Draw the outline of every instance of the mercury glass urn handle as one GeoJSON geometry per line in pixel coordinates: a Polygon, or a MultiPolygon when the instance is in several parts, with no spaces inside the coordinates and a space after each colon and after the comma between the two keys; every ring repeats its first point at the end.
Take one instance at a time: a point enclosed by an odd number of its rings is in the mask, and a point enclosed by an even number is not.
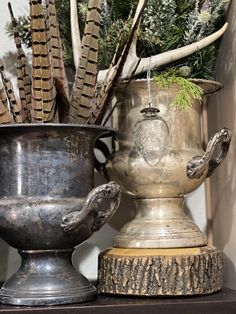
{"type": "Polygon", "coordinates": [[[63,216],[61,226],[65,232],[76,232],[85,228],[91,228],[90,233],[97,231],[109,220],[118,208],[120,203],[121,195],[121,187],[117,183],[113,182],[109,182],[108,184],[104,184],[99,186],[95,188],[89,193],[85,203],[83,207],[80,211],[75,211],[67,214],[63,216]]]}
{"type": "Polygon", "coordinates": [[[231,139],[231,135],[228,129],[227,128],[223,128],[222,130],[218,132],[212,137],[211,138],[207,146],[205,154],[202,156],[197,156],[193,157],[191,161],[188,162],[187,167],[187,174],[188,178],[193,179],[199,179],[204,174],[207,167],[209,166],[207,176],[208,178],[213,172],[221,163],[225,158],[229,149],[231,139]],[[216,158],[212,159],[211,159],[215,149],[218,144],[221,144],[220,150],[216,158]]]}

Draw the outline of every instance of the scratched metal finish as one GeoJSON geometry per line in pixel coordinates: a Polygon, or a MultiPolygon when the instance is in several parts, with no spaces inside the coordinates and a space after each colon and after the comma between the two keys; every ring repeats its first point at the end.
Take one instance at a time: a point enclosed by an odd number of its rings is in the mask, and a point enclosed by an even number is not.
{"type": "Polygon", "coordinates": [[[0,297],[1,303],[16,305],[26,305],[30,306],[49,305],[75,303],[91,300],[96,298],[97,293],[96,289],[82,274],[75,270],[70,262],[72,250],[58,251],[48,251],[21,251],[19,252],[22,258],[22,264],[18,272],[13,275],[4,285],[0,292],[0,297]]]}
{"type": "Polygon", "coordinates": [[[94,180],[93,149],[96,138],[111,131],[107,128],[77,125],[30,124],[32,125],[16,125],[0,126],[0,236],[12,246],[18,249],[22,259],[21,267],[4,285],[0,292],[0,302],[7,304],[26,305],[39,305],[72,303],[90,300],[96,296],[96,290],[89,281],[73,268],[71,264],[71,255],[75,246],[83,242],[103,225],[112,215],[118,207],[120,199],[120,188],[114,181],[106,184],[93,188],[94,180]]]}
{"type": "Polygon", "coordinates": [[[61,249],[70,248],[85,240],[90,234],[89,226],[92,224],[88,222],[88,230],[83,226],[74,234],[65,234],[60,225],[64,214],[74,211],[80,211],[88,194],[92,190],[94,177],[93,162],[93,145],[97,136],[101,135],[104,129],[66,126],[58,127],[46,125],[34,127],[0,127],[0,212],[0,235],[11,245],[19,249],[61,249]]]}
{"type": "Polygon", "coordinates": [[[95,139],[102,131],[97,128],[73,127],[68,126],[58,128],[54,126],[44,125],[32,127],[25,126],[19,127],[9,127],[5,126],[0,128],[0,172],[2,183],[0,186],[0,197],[23,197],[27,196],[32,197],[62,198],[71,197],[85,197],[93,186],[93,147],[95,139]]]}
{"type": "MultiPolygon", "coordinates": [[[[118,100],[113,115],[113,126],[117,131],[117,137],[116,150],[107,164],[107,172],[110,179],[115,180],[121,185],[124,191],[134,197],[136,210],[135,217],[124,225],[114,240],[114,246],[118,247],[141,248],[161,248],[192,247],[205,245],[207,241],[206,235],[201,232],[194,222],[187,217],[183,210],[184,195],[193,191],[203,182],[207,175],[209,166],[207,161],[200,176],[190,179],[187,175],[187,165],[194,156],[201,156],[205,153],[202,148],[201,127],[201,103],[191,98],[191,107],[185,111],[178,110],[173,105],[174,99],[178,91],[178,86],[174,85],[167,89],[158,87],[155,82],[151,80],[152,105],[160,110],[159,116],[166,121],[169,129],[169,140],[166,144],[167,148],[166,154],[155,167],[150,167],[135,149],[133,132],[136,122],[142,118],[140,111],[148,106],[149,98],[146,80],[130,81],[127,87],[121,86],[117,89],[116,94],[118,100]]],[[[206,94],[216,91],[220,88],[220,83],[203,80],[198,81],[206,94]]],[[[156,133],[157,137],[162,135],[156,133]]]]}
{"type": "Polygon", "coordinates": [[[113,114],[113,127],[118,130],[117,135],[118,139],[117,150],[112,159],[107,165],[108,175],[121,184],[128,193],[136,197],[172,197],[181,196],[194,190],[202,183],[207,173],[207,169],[201,178],[197,179],[189,179],[186,174],[187,163],[196,155],[203,155],[201,136],[201,104],[197,101],[192,100],[192,106],[186,111],[182,111],[173,107],[173,101],[178,89],[175,85],[172,89],[159,88],[155,82],[151,82],[152,102],[153,106],[160,110],[159,116],[167,122],[169,130],[169,140],[167,153],[155,167],[150,167],[138,154],[134,148],[133,130],[137,121],[142,118],[141,110],[148,106],[148,92],[146,80],[137,80],[131,82],[125,91],[121,88],[117,90],[117,96],[119,101],[113,114]]]}

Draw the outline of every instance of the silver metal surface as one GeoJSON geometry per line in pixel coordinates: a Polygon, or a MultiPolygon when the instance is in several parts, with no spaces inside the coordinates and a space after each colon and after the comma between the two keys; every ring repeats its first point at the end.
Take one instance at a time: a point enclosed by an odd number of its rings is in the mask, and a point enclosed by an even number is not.
{"type": "Polygon", "coordinates": [[[109,182],[111,183],[101,185],[101,186],[95,188],[90,192],[82,209],[79,211],[70,212],[70,213],[63,216],[61,225],[64,231],[68,233],[72,233],[77,232],[80,228],[84,228],[83,224],[87,223],[88,215],[95,214],[96,218],[92,227],[92,231],[94,232],[98,231],[105,222],[109,220],[109,219],[114,213],[114,212],[118,207],[120,202],[121,194],[120,187],[114,182],[109,182]],[[109,200],[110,205],[103,207],[100,203],[107,201],[105,200],[109,200]],[[104,209],[101,212],[100,207],[104,209]],[[100,205],[99,207],[97,206],[98,202],[100,205]]]}
{"type": "Polygon", "coordinates": [[[73,250],[38,250],[34,251],[18,251],[22,259],[22,265],[18,272],[13,275],[1,289],[1,302],[5,304],[24,305],[34,306],[43,305],[49,305],[71,303],[76,303],[94,299],[97,294],[96,288],[82,275],[74,269],[70,261],[73,250]]]}
{"type": "Polygon", "coordinates": [[[213,172],[223,161],[227,154],[230,145],[231,139],[231,135],[228,129],[227,128],[223,128],[223,129],[214,135],[210,140],[207,146],[206,151],[203,156],[194,156],[192,160],[188,162],[187,167],[187,175],[190,179],[199,178],[200,178],[205,171],[206,168],[209,167],[207,176],[209,177],[213,172]],[[217,157],[214,159],[212,159],[216,147],[219,143],[221,144],[221,148],[219,153],[217,157]]]}
{"type": "Polygon", "coordinates": [[[182,207],[184,201],[183,197],[178,197],[174,198],[157,198],[149,199],[139,198],[135,199],[135,205],[137,210],[134,219],[126,224],[124,226],[119,234],[114,238],[114,247],[152,248],[155,247],[157,248],[168,247],[186,247],[186,239],[191,242],[191,246],[198,246],[202,244],[207,242],[206,236],[199,232],[199,228],[185,214],[182,207]]]}
{"type": "Polygon", "coordinates": [[[74,269],[71,264],[71,256],[74,247],[84,241],[103,225],[118,207],[120,198],[120,187],[114,182],[109,183],[92,190],[94,173],[93,164],[93,149],[96,138],[110,130],[100,127],[69,125],[45,125],[38,125],[0,126],[0,236],[12,246],[18,249],[22,259],[21,268],[4,285],[0,292],[0,301],[7,304],[28,305],[38,305],[72,303],[90,300],[96,296],[96,290],[89,281],[74,269]],[[76,218],[76,228],[65,228],[65,224],[71,215],[76,218]]]}
{"type": "MultiPolygon", "coordinates": [[[[116,247],[164,248],[169,247],[190,247],[206,245],[206,237],[193,222],[189,221],[182,211],[183,196],[195,190],[204,180],[208,174],[209,162],[205,167],[199,177],[189,178],[186,172],[188,163],[195,156],[203,156],[201,137],[201,105],[198,101],[192,100],[192,106],[186,111],[181,111],[173,107],[173,102],[179,87],[175,85],[167,89],[159,88],[155,82],[151,82],[152,105],[160,110],[160,117],[166,121],[169,129],[169,142],[166,154],[155,167],[150,167],[136,151],[134,147],[133,131],[136,123],[141,117],[140,111],[148,105],[148,95],[147,84],[145,80],[131,81],[127,89],[121,86],[117,91],[118,102],[113,114],[113,126],[117,131],[118,140],[116,150],[107,164],[107,172],[110,178],[120,184],[125,192],[133,196],[136,204],[136,214],[133,220],[124,226],[113,242],[116,247]]],[[[219,88],[219,83],[200,80],[201,87],[209,94],[219,88]]]]}

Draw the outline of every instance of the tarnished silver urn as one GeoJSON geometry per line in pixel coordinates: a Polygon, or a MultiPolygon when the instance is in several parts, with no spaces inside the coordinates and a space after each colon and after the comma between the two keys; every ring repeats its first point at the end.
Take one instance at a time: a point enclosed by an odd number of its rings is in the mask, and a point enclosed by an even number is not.
{"type": "Polygon", "coordinates": [[[109,130],[105,128],[91,126],[43,124],[45,125],[16,125],[0,126],[0,236],[12,246],[18,249],[22,259],[22,264],[19,270],[5,283],[0,291],[0,302],[7,304],[26,305],[38,305],[72,303],[90,300],[96,296],[96,288],[92,286],[86,278],[74,269],[71,263],[71,255],[75,246],[81,243],[101,227],[117,209],[120,199],[120,188],[116,183],[112,182],[93,189],[94,172],[93,159],[93,150],[95,139],[109,130]]]}
{"type": "MultiPolygon", "coordinates": [[[[133,248],[175,248],[203,246],[207,244],[206,235],[202,233],[193,221],[186,216],[183,209],[184,196],[199,187],[206,177],[211,174],[214,168],[219,165],[226,155],[230,144],[230,132],[224,128],[213,137],[212,136],[205,153],[202,148],[201,129],[201,103],[193,99],[191,107],[186,111],[182,111],[173,107],[173,103],[179,88],[175,85],[167,89],[158,87],[155,82],[151,81],[152,105],[160,110],[159,114],[169,127],[169,141],[163,145],[168,146],[165,154],[161,160],[152,168],[136,150],[134,140],[134,129],[141,116],[140,111],[148,106],[149,98],[146,80],[137,80],[129,83],[128,87],[120,86],[116,95],[118,100],[113,115],[113,127],[118,130],[117,135],[118,139],[116,150],[107,164],[107,172],[110,178],[117,181],[123,188],[125,192],[133,196],[136,206],[136,214],[130,222],[126,223],[114,240],[114,247],[133,248]],[[216,158],[212,158],[216,147],[220,145],[220,151],[216,158]]],[[[205,95],[212,93],[220,88],[220,84],[216,82],[200,80],[196,82],[203,88],[205,95]]],[[[161,134],[150,132],[151,136],[161,137],[161,134]]],[[[148,126],[145,140],[149,141],[148,134],[148,126]]]]}

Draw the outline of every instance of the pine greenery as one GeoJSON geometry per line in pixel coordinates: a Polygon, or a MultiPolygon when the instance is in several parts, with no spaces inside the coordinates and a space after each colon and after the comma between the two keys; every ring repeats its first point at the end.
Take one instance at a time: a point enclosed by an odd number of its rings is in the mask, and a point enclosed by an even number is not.
{"type": "Polygon", "coordinates": [[[192,102],[192,98],[201,101],[203,96],[203,90],[199,86],[192,82],[187,78],[179,76],[179,74],[178,70],[174,69],[169,69],[168,71],[160,73],[161,74],[156,73],[153,75],[153,79],[157,84],[160,88],[168,89],[171,85],[176,84],[178,88],[178,90],[172,105],[176,108],[180,110],[184,111],[188,110],[191,106],[192,102]]]}
{"type": "MultiPolygon", "coordinates": [[[[225,6],[230,0],[149,0],[143,16],[140,30],[138,36],[138,56],[145,57],[160,53],[186,45],[202,38],[213,32],[221,26],[224,22],[224,12],[225,6]]],[[[116,48],[118,38],[121,37],[124,44],[129,29],[130,18],[139,0],[103,0],[102,19],[102,24],[99,42],[100,46],[99,53],[99,65],[100,69],[107,68],[110,64],[116,48]]],[[[214,43],[209,46],[196,53],[186,58],[165,66],[159,71],[164,71],[171,67],[176,67],[187,66],[191,68],[191,77],[211,79],[214,75],[214,66],[218,47],[218,43],[214,43]]],[[[63,42],[65,64],[73,69],[73,58],[71,46],[70,22],[70,13],[69,0],[56,0],[57,13],[63,42]]],[[[19,26],[19,32],[24,43],[29,47],[31,43],[30,34],[27,25],[29,25],[29,19],[26,15],[18,18],[19,26]]],[[[85,18],[87,7],[87,0],[79,0],[78,4],[79,20],[81,32],[83,32],[85,18]]],[[[12,30],[9,23],[6,28],[8,33],[12,36],[12,30]]]]}
{"type": "MultiPolygon", "coordinates": [[[[30,48],[31,46],[31,42],[30,23],[30,17],[26,15],[22,15],[24,16],[20,16],[17,18],[18,30],[19,34],[22,41],[27,48],[30,48]]],[[[6,33],[11,37],[13,37],[13,31],[12,26],[10,22],[8,22],[5,27],[6,33]]]]}

